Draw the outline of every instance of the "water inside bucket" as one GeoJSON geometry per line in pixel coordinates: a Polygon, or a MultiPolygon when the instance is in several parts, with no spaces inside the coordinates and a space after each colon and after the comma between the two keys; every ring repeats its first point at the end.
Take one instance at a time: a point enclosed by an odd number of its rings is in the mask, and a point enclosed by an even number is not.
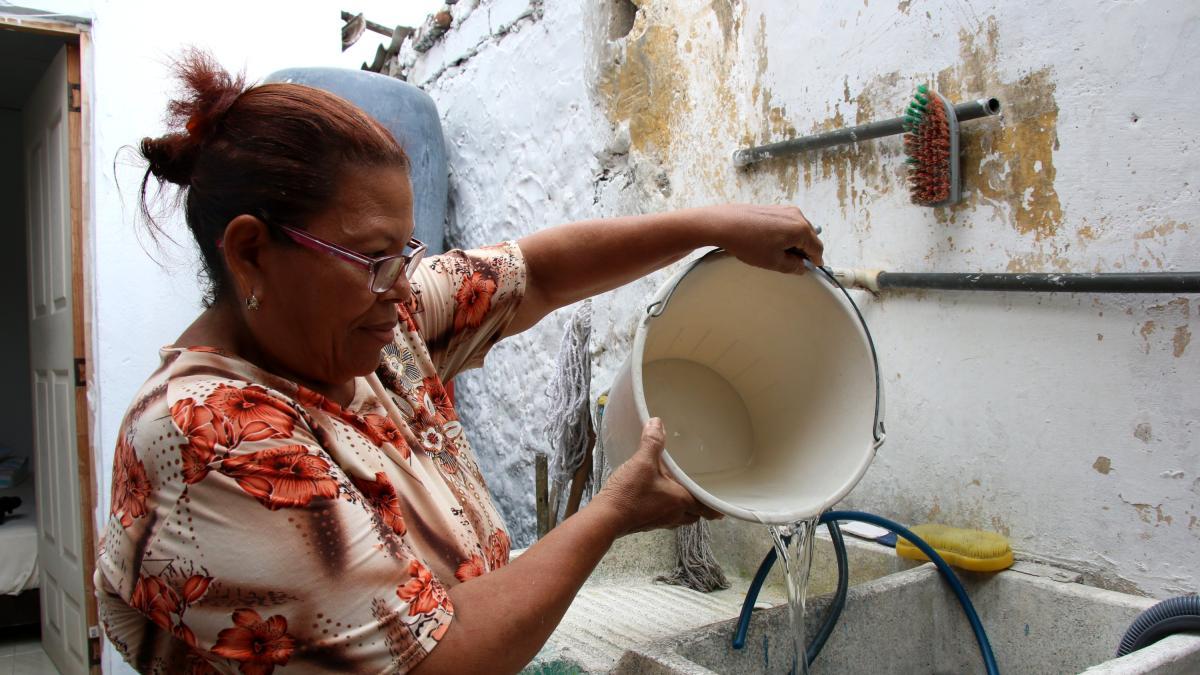
{"type": "Polygon", "coordinates": [[[742,398],[729,382],[710,368],[693,361],[672,358],[657,360],[644,365],[642,377],[648,412],[662,419],[667,434],[666,448],[674,462],[696,479],[707,474],[743,469],[751,463],[754,438],[750,415],[742,398]]]}

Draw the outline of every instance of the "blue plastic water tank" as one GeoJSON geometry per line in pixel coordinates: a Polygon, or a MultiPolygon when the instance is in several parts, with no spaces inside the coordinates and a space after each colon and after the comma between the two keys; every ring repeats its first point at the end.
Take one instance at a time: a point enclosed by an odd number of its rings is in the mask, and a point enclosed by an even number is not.
{"type": "Polygon", "coordinates": [[[290,82],[315,87],[347,99],[376,119],[392,132],[410,158],[414,202],[415,236],[429,245],[430,253],[444,252],[445,229],[448,195],[448,172],[444,139],[436,104],[426,93],[417,87],[394,78],[366,71],[334,68],[292,68],[278,71],[268,76],[265,82],[290,82]]]}

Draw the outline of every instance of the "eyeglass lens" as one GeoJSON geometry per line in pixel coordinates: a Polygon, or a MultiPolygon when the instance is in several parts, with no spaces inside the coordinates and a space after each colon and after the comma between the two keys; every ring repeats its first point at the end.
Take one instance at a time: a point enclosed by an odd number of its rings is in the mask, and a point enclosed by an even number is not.
{"type": "Polygon", "coordinates": [[[401,273],[401,271],[410,279],[423,255],[423,250],[418,250],[406,262],[405,258],[398,257],[385,260],[376,266],[372,282],[372,291],[378,293],[386,292],[393,286],[401,273]]]}

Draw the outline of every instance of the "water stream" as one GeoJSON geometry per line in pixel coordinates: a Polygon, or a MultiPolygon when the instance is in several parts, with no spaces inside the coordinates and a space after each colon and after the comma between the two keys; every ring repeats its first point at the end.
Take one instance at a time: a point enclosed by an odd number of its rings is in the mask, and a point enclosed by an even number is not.
{"type": "Polygon", "coordinates": [[[790,627],[786,634],[791,637],[773,649],[768,649],[766,656],[767,662],[767,672],[794,675],[808,675],[809,671],[805,653],[807,642],[805,631],[805,601],[809,575],[813,559],[813,536],[818,524],[818,519],[814,518],[785,526],[769,526],[775,546],[778,562],[784,570],[789,609],[788,615],[790,627]]]}

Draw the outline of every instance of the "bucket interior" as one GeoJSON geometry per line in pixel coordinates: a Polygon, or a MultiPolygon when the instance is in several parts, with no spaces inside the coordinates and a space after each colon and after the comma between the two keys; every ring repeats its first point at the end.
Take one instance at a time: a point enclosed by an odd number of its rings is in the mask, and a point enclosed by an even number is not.
{"type": "Polygon", "coordinates": [[[753,268],[727,256],[700,265],[683,277],[662,314],[648,322],[641,357],[641,385],[648,414],[664,419],[667,452],[682,472],[716,501],[752,512],[759,521],[777,522],[815,515],[854,486],[871,460],[875,398],[874,364],[859,321],[828,284],[811,272],[800,277],[753,268]]]}

